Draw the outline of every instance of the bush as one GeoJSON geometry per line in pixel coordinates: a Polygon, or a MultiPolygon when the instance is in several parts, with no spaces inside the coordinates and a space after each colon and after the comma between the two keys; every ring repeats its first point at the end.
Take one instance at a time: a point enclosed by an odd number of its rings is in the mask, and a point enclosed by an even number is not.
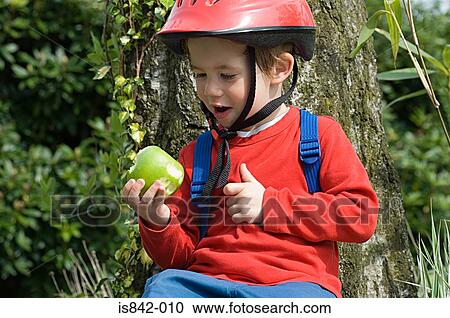
{"type": "Polygon", "coordinates": [[[105,118],[107,114],[106,102],[110,84],[106,81],[92,81],[92,74],[89,70],[91,66],[84,57],[92,50],[90,31],[101,33],[104,16],[103,2],[84,0],[54,0],[38,1],[18,0],[12,1],[0,0],[0,96],[11,104],[10,111],[16,123],[17,132],[22,136],[22,140],[28,144],[44,144],[54,151],[60,142],[75,147],[91,133],[87,121],[97,116],[105,118]]]}
{"type": "Polygon", "coordinates": [[[100,145],[93,137],[83,140],[80,145],[74,148],[62,144],[54,151],[43,145],[33,145],[27,148],[16,131],[14,123],[9,116],[9,103],[0,103],[0,139],[2,158],[0,162],[0,256],[1,277],[5,282],[5,286],[14,285],[14,289],[2,288],[2,296],[52,296],[55,291],[48,273],[54,271],[60,279],[62,269],[70,270],[73,264],[67,252],[70,247],[75,251],[82,250],[82,240],[86,240],[91,248],[97,251],[100,260],[107,263],[110,273],[114,272],[117,266],[113,259],[114,251],[119,248],[128,233],[124,221],[128,214],[121,215],[118,194],[120,180],[118,176],[117,157],[111,156],[102,147],[110,148],[111,139],[120,143],[120,137],[112,131],[110,126],[99,118],[91,123],[100,145]],[[77,207],[78,211],[71,208],[66,211],[58,203],[60,198],[77,207]],[[88,199],[93,195],[100,195],[96,203],[107,203],[109,207],[92,205],[88,199]]]}
{"type": "Polygon", "coordinates": [[[429,198],[432,197],[434,215],[436,219],[450,219],[450,160],[447,142],[438,121],[437,114],[433,113],[427,113],[421,108],[415,107],[409,119],[416,127],[406,129],[403,121],[398,118],[394,113],[388,110],[384,115],[387,136],[391,147],[390,151],[401,180],[401,189],[408,222],[416,237],[420,232],[423,236],[431,234],[429,225],[431,221],[429,198]]]}

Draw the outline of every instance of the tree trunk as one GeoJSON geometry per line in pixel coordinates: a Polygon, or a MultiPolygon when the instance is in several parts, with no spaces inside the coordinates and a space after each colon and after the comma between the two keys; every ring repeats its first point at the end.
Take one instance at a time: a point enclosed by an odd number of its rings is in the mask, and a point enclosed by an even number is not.
{"type": "MultiPolygon", "coordinates": [[[[375,54],[371,43],[353,60],[347,59],[348,55],[356,45],[360,30],[367,18],[364,0],[311,0],[310,2],[319,30],[314,60],[300,65],[299,84],[289,103],[310,110],[317,114],[333,116],[343,127],[366,168],[372,184],[378,196],[380,204],[378,226],[375,235],[365,244],[340,243],[340,271],[344,297],[416,297],[415,287],[400,281],[414,282],[412,257],[409,248],[407,230],[398,177],[389,154],[380,111],[380,91],[376,76],[377,72],[375,54]]],[[[208,128],[206,120],[201,112],[186,58],[181,58],[168,51],[161,43],[155,43],[148,49],[141,76],[145,79],[145,90],[140,93],[136,119],[147,131],[144,144],[157,144],[177,158],[179,149],[208,128]]],[[[133,60],[129,59],[127,65],[133,65],[133,60]]]]}

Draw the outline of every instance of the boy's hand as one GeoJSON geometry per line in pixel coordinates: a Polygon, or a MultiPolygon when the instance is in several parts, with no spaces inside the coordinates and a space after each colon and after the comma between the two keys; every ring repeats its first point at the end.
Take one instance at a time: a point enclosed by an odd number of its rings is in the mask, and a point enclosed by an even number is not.
{"type": "Polygon", "coordinates": [[[232,222],[239,223],[247,222],[250,223],[260,223],[262,220],[262,207],[263,197],[265,190],[264,186],[253,176],[247,168],[246,164],[241,164],[240,169],[242,183],[228,183],[223,190],[224,194],[231,197],[226,199],[226,204],[228,208],[228,212],[232,218],[232,222]]]}
{"type": "Polygon", "coordinates": [[[124,201],[130,205],[135,210],[138,215],[156,227],[163,227],[167,225],[170,217],[170,209],[164,202],[165,188],[158,180],[154,182],[140,199],[139,195],[146,182],[142,179],[135,180],[130,178],[123,188],[123,195],[124,201]]]}

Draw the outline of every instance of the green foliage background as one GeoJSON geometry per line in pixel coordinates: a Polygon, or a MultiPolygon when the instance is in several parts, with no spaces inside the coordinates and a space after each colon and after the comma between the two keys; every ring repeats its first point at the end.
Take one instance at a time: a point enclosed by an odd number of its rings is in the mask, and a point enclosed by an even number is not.
{"type": "Polygon", "coordinates": [[[118,267],[113,258],[115,251],[126,238],[127,228],[117,206],[120,181],[118,175],[117,158],[108,154],[113,145],[127,141],[120,137],[121,129],[113,130],[108,116],[113,105],[110,97],[111,83],[107,81],[93,81],[92,65],[85,58],[93,49],[91,34],[101,34],[105,15],[103,2],[80,0],[10,1],[0,0],[0,117],[0,238],[1,296],[51,296],[56,292],[48,272],[55,271],[57,279],[62,279],[62,269],[71,269],[72,263],[66,251],[70,248],[76,251],[82,251],[81,242],[85,240],[112,272],[118,267]],[[97,208],[88,211],[82,203],[77,211],[67,211],[63,216],[51,200],[54,195],[79,195],[81,200],[88,195],[106,196],[116,204],[112,209],[97,208]]]}
{"type": "MultiPolygon", "coordinates": [[[[418,97],[399,102],[383,110],[384,123],[392,157],[400,177],[402,194],[408,222],[416,239],[419,235],[430,236],[431,208],[435,219],[450,219],[450,159],[448,145],[439,122],[439,117],[426,95],[418,97]]],[[[443,12],[441,3],[437,0],[433,6],[424,7],[414,1],[415,22],[422,49],[442,61],[443,48],[450,42],[450,11],[443,12]]],[[[400,50],[396,63],[393,63],[391,46],[388,40],[375,32],[374,43],[377,56],[379,73],[391,70],[412,67],[412,64],[404,50],[400,50]]],[[[418,78],[400,81],[380,81],[384,105],[400,97],[423,89],[418,78]]],[[[436,73],[430,76],[448,126],[450,120],[449,79],[436,73]]],[[[366,1],[368,10],[369,16],[381,7],[378,1],[366,1]]],[[[411,34],[405,26],[404,31],[410,41],[411,34]]],[[[387,24],[385,22],[380,27],[387,30],[387,24]]],[[[432,64],[427,63],[428,69],[433,70],[432,64]]]]}
{"type": "MultiPolygon", "coordinates": [[[[50,297],[56,292],[48,272],[55,272],[57,281],[64,287],[62,271],[70,269],[73,265],[66,251],[70,248],[81,252],[83,239],[106,266],[116,297],[138,296],[145,280],[153,271],[152,264],[141,247],[134,216],[119,199],[125,172],[140,146],[145,133],[134,120],[135,98],[142,81],[136,71],[137,65],[125,65],[121,63],[127,54],[142,54],[152,35],[162,24],[174,0],[97,0],[0,0],[0,124],[0,272],[2,297],[50,297]],[[78,195],[78,211],[62,211],[54,195],[78,195]],[[97,195],[96,200],[108,203],[88,211],[87,196],[97,195]]],[[[429,196],[432,196],[435,219],[450,218],[450,187],[448,150],[436,114],[425,96],[398,103],[384,110],[383,114],[392,156],[400,175],[403,197],[408,220],[415,235],[428,232],[430,213],[429,196]]],[[[450,14],[415,7],[417,14],[416,24],[424,49],[438,58],[450,36],[450,14]]],[[[418,79],[398,82],[381,82],[384,105],[401,96],[421,89],[418,79]]],[[[375,34],[375,44],[380,72],[393,69],[389,41],[375,34]]],[[[450,109],[445,78],[432,77],[440,100],[448,114],[450,109]]],[[[403,51],[399,53],[396,68],[411,67],[403,51]]],[[[381,7],[379,1],[367,1],[369,15],[381,7]]]]}

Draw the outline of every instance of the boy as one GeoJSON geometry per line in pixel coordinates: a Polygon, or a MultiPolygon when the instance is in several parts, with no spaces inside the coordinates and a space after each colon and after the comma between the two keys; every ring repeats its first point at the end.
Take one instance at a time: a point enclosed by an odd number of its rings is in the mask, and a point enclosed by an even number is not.
{"type": "Polygon", "coordinates": [[[297,78],[296,53],[306,60],[311,59],[314,46],[314,21],[309,7],[304,0],[253,1],[231,0],[183,0],[175,3],[167,22],[158,35],[173,51],[189,55],[201,106],[209,122],[213,139],[211,172],[202,194],[206,197],[219,197],[217,209],[211,209],[206,235],[201,232],[195,218],[196,208],[188,204],[193,170],[195,140],[180,150],[179,160],[185,168],[185,178],[181,187],[172,197],[165,198],[163,186],[157,180],[140,199],[143,180],[129,180],[122,191],[128,202],[137,212],[143,245],[153,260],[165,270],[147,280],[143,297],[342,297],[338,271],[339,259],[337,241],[364,242],[374,234],[377,221],[378,200],[364,168],[339,124],[330,117],[318,116],[318,131],[320,142],[320,191],[309,193],[304,171],[298,157],[300,114],[296,107],[283,104],[295,87],[297,78]],[[282,96],[282,84],[294,71],[292,87],[282,96]]]}

